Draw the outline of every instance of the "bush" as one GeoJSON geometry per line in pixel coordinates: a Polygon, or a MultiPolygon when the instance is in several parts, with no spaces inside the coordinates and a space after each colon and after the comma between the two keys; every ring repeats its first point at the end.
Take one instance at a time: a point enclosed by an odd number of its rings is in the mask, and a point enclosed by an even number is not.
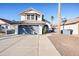
{"type": "Polygon", "coordinates": [[[47,27],[49,26],[44,25],[46,26],[43,26],[42,32],[43,34],[48,33],[49,28],[47,27]]]}

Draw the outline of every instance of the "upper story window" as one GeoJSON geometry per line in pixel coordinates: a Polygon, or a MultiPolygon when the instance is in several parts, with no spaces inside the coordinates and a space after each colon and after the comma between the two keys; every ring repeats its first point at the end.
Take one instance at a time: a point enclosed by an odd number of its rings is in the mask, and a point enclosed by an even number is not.
{"type": "Polygon", "coordinates": [[[37,21],[38,17],[36,14],[36,19],[37,21]]]}
{"type": "Polygon", "coordinates": [[[36,19],[37,21],[39,17],[40,19],[40,15],[36,15],[36,19]]]}
{"type": "Polygon", "coordinates": [[[38,20],[40,17],[40,15],[28,14],[27,16],[27,20],[38,20]]]}
{"type": "Polygon", "coordinates": [[[30,15],[27,15],[27,20],[30,20],[30,15]]]}
{"type": "Polygon", "coordinates": [[[34,20],[34,15],[31,15],[31,19],[34,20]]]}
{"type": "Polygon", "coordinates": [[[40,15],[38,15],[38,18],[40,18],[40,15]]]}

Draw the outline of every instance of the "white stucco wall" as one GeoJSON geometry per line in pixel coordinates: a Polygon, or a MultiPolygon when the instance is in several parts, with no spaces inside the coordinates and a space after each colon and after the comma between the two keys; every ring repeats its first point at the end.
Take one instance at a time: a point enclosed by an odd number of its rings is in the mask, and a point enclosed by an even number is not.
{"type": "Polygon", "coordinates": [[[25,16],[22,16],[21,14],[21,21],[24,21],[25,20],[25,16]]]}
{"type": "Polygon", "coordinates": [[[15,28],[15,34],[18,34],[18,25],[16,25],[15,28]]]}
{"type": "Polygon", "coordinates": [[[37,34],[42,34],[42,25],[39,25],[39,33],[37,34]]]}
{"type": "Polygon", "coordinates": [[[12,29],[11,28],[11,25],[6,25],[8,26],[8,30],[12,29]]]}
{"type": "Polygon", "coordinates": [[[38,15],[38,21],[42,21],[42,15],[41,13],[39,17],[38,15]]]}
{"type": "MultiPolygon", "coordinates": [[[[42,21],[42,16],[41,13],[39,17],[37,14],[37,19],[38,21],[42,21]]],[[[21,16],[21,21],[27,20],[27,15],[25,16],[21,16]]],[[[34,18],[35,21],[36,19],[36,15],[34,15],[35,20],[34,18]]]]}
{"type": "Polygon", "coordinates": [[[49,30],[52,30],[51,24],[50,24],[46,22],[46,26],[47,24],[49,28],[49,30]]]}
{"type": "MultiPolygon", "coordinates": [[[[35,11],[31,10],[33,11],[29,11],[26,13],[31,15],[34,14],[34,17],[36,21],[36,17],[35,17],[37,13],[38,19],[39,21],[42,20],[42,14],[36,11],[35,11]],[[38,16],[39,14],[40,16],[41,17],[38,16]],[[35,15],[35,13],[36,13],[36,14],[35,15]]],[[[25,16],[21,15],[21,21],[26,20],[27,20],[27,15],[25,16]]]]}
{"type": "MultiPolygon", "coordinates": [[[[73,31],[72,35],[73,34],[78,34],[78,24],[74,24],[70,25],[66,25],[65,24],[64,29],[72,29],[73,31]]],[[[61,26],[61,31],[63,28],[63,26],[61,26]]]]}

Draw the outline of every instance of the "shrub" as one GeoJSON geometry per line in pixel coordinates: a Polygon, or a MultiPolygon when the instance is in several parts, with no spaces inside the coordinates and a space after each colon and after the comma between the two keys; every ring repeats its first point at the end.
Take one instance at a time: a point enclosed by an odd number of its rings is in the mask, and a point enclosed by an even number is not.
{"type": "Polygon", "coordinates": [[[49,28],[48,27],[46,24],[44,27],[43,25],[42,32],[43,34],[48,33],[49,28]]]}

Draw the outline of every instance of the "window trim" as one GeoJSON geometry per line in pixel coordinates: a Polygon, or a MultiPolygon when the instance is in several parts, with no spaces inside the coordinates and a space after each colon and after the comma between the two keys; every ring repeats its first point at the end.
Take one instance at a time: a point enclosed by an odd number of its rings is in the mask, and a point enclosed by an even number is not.
{"type": "Polygon", "coordinates": [[[33,15],[35,14],[31,15],[31,20],[34,20],[35,15],[33,15]]]}
{"type": "Polygon", "coordinates": [[[27,20],[30,20],[30,15],[27,15],[27,20]]]}

